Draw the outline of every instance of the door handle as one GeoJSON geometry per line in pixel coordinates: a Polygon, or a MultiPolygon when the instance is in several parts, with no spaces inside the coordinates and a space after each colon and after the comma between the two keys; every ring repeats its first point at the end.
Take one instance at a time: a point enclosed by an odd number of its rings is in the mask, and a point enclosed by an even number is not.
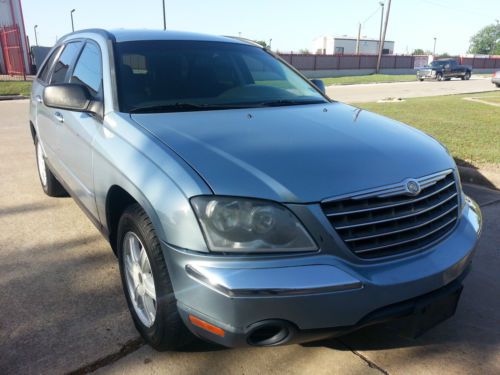
{"type": "Polygon", "coordinates": [[[64,121],[64,118],[62,114],[60,112],[56,112],[55,111],[54,116],[56,119],[57,120],[61,123],[65,122],[64,121]]]}
{"type": "Polygon", "coordinates": [[[36,95],[35,99],[38,103],[42,103],[42,99],[40,95],[36,95]]]}

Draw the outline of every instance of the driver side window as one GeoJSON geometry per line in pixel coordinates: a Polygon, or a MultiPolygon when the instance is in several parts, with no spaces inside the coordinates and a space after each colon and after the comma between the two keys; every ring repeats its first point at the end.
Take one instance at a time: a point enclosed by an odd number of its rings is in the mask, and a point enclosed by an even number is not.
{"type": "Polygon", "coordinates": [[[50,83],[55,84],[68,82],[67,79],[67,75],[70,68],[74,62],[81,48],[82,42],[78,41],[68,43],[65,47],[54,67],[50,83]]]}
{"type": "Polygon", "coordinates": [[[98,93],[101,92],[102,80],[102,66],[101,55],[99,47],[92,42],[87,42],[79,57],[70,79],[70,83],[76,83],[81,84],[87,87],[93,96],[97,96],[98,93]]]}

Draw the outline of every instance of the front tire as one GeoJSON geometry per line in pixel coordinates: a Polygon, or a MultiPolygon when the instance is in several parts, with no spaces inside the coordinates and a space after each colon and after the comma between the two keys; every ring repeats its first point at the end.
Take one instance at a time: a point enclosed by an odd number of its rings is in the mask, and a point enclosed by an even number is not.
{"type": "Polygon", "coordinates": [[[497,88],[500,88],[500,83],[497,83],[495,84],[497,88]]]}
{"type": "Polygon", "coordinates": [[[442,73],[438,73],[436,76],[437,81],[442,81],[443,79],[443,75],[442,73]]]}
{"type": "Polygon", "coordinates": [[[136,328],[147,343],[155,349],[160,351],[177,349],[189,343],[193,337],[185,326],[178,312],[173,289],[160,244],[150,219],[138,204],[134,204],[125,210],[119,222],[118,231],[118,256],[122,283],[128,305],[136,328]]]}
{"type": "Polygon", "coordinates": [[[465,80],[469,80],[471,76],[471,73],[470,72],[466,72],[464,78],[465,80]]]}
{"type": "Polygon", "coordinates": [[[56,178],[53,174],[50,169],[47,165],[45,161],[45,156],[41,144],[36,136],[35,141],[36,158],[38,174],[43,191],[50,197],[57,197],[68,196],[68,194],[64,188],[56,178]]]}

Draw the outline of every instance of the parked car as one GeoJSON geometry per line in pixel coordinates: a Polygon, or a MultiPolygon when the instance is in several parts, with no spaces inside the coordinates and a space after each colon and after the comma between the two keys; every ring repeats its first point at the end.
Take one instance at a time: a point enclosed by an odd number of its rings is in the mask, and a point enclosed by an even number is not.
{"type": "Polygon", "coordinates": [[[494,73],[492,77],[492,83],[496,85],[499,89],[500,87],[500,71],[498,71],[494,73]]]}
{"type": "Polygon", "coordinates": [[[403,318],[412,319],[412,334],[417,335],[454,314],[482,227],[479,206],[463,193],[455,161],[437,140],[398,122],[327,98],[321,82],[311,83],[290,65],[259,45],[239,39],[169,31],[108,31],[91,29],[76,32],[59,39],[33,83],[30,121],[42,189],[50,196],[70,194],[107,239],[118,258],[124,292],[136,327],[148,343],[158,350],[178,348],[195,336],[227,346],[269,346],[344,334],[364,326],[403,318]]]}
{"type": "Polygon", "coordinates": [[[452,78],[460,78],[463,80],[469,80],[471,76],[472,72],[472,68],[468,66],[458,64],[457,60],[449,59],[438,59],[440,60],[435,60],[429,65],[421,69],[417,70],[417,79],[421,81],[425,79],[434,79],[440,81],[444,80],[448,81],[452,78]]]}

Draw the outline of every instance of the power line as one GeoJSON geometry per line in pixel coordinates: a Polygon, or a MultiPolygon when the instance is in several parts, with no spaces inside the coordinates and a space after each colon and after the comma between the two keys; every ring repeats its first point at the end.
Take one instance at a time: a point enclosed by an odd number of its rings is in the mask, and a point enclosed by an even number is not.
{"type": "Polygon", "coordinates": [[[368,21],[376,14],[379,12],[379,7],[377,7],[373,13],[369,16],[362,22],[360,23],[363,25],[368,21]]]}

